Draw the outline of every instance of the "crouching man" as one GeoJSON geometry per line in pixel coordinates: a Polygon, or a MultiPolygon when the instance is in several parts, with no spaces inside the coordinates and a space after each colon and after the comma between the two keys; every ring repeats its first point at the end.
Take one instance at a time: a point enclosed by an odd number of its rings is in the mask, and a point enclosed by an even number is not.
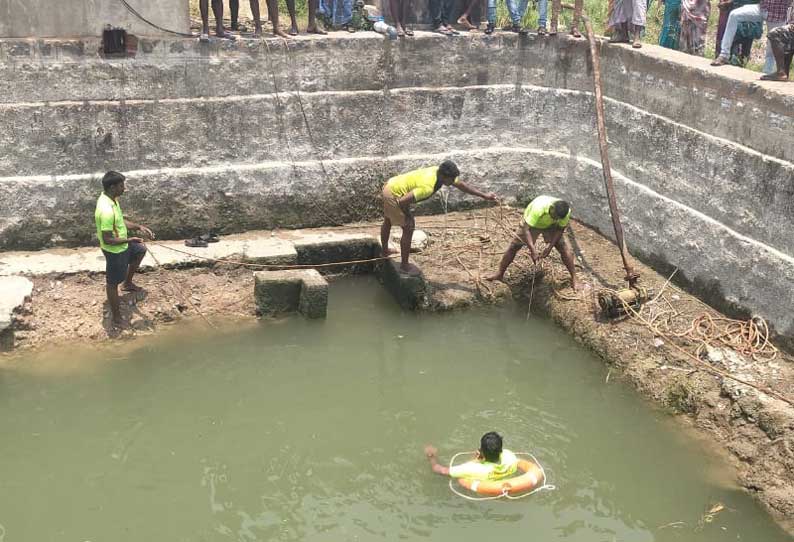
{"type": "Polygon", "coordinates": [[[528,248],[532,262],[536,263],[549,255],[552,248],[556,248],[571,277],[571,287],[575,290],[582,289],[576,278],[575,264],[572,250],[562,235],[570,220],[571,210],[568,202],[549,196],[541,195],[531,201],[525,211],[519,228],[501,260],[496,273],[486,277],[487,280],[503,280],[507,268],[513,261],[519,250],[524,246],[528,248]],[[542,234],[547,246],[539,255],[536,245],[537,237],[542,234]]]}
{"type": "Polygon", "coordinates": [[[125,192],[125,176],[114,171],[108,171],[102,179],[103,191],[96,202],[95,219],[98,238],[102,252],[106,260],[106,286],[107,298],[111,309],[113,326],[122,325],[118,289],[120,283],[124,291],[135,292],[142,290],[132,280],[147,250],[141,237],[128,237],[128,229],[138,230],[153,240],[155,235],[149,228],[125,220],[118,199],[125,192]]]}

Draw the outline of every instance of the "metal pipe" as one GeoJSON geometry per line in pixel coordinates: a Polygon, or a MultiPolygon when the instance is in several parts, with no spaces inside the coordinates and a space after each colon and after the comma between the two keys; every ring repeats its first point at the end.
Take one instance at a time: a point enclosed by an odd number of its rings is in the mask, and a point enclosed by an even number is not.
{"type": "Polygon", "coordinates": [[[582,15],[586,30],[592,64],[594,85],[594,92],[599,145],[604,181],[609,203],[610,212],[616,239],[621,255],[626,273],[625,279],[632,288],[636,285],[639,275],[633,268],[627,249],[615,195],[608,150],[602,87],[600,75],[600,59],[593,30],[591,21],[586,15],[582,15]]]}

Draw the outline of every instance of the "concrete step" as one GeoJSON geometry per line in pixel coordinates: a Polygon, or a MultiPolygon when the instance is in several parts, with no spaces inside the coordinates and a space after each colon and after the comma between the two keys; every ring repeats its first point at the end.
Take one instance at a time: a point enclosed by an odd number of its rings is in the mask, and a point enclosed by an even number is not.
{"type": "Polygon", "coordinates": [[[298,312],[309,318],[325,318],[327,310],[328,283],[318,271],[313,269],[263,271],[254,273],[254,292],[258,314],[265,316],[276,316],[293,312],[298,312]]]}

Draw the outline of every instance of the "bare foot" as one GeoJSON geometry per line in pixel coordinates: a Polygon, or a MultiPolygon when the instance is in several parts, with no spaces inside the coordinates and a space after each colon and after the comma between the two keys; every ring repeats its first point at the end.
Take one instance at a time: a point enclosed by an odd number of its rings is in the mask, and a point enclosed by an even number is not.
{"type": "Polygon", "coordinates": [[[390,248],[388,248],[381,252],[384,257],[388,257],[397,253],[400,252],[396,249],[390,248]]]}
{"type": "Polygon", "coordinates": [[[483,278],[488,281],[503,281],[503,275],[501,275],[497,273],[489,275],[488,275],[483,278]]]}
{"type": "Polygon", "coordinates": [[[253,34],[255,38],[261,38],[263,33],[263,31],[261,27],[257,27],[254,32],[253,34]]]}
{"type": "Polygon", "coordinates": [[[290,35],[289,37],[284,31],[279,28],[273,31],[274,36],[279,37],[286,39],[290,39],[290,35]]]}
{"type": "Polygon", "coordinates": [[[468,30],[475,30],[477,27],[472,24],[468,19],[467,17],[463,16],[462,16],[457,19],[457,23],[465,29],[468,30]]]}
{"type": "Polygon", "coordinates": [[[121,289],[126,292],[139,292],[143,290],[142,288],[131,282],[129,283],[125,283],[123,284],[121,289]]]}
{"type": "Polygon", "coordinates": [[[400,273],[406,274],[412,276],[417,276],[421,274],[421,270],[413,264],[409,263],[400,266],[400,273]]]}
{"type": "Polygon", "coordinates": [[[589,284],[585,283],[581,283],[575,280],[571,282],[571,287],[574,291],[579,292],[586,290],[590,288],[589,284]]]}
{"type": "Polygon", "coordinates": [[[327,35],[327,31],[326,31],[318,25],[316,24],[307,28],[307,33],[311,34],[326,35],[327,35]]]}
{"type": "Polygon", "coordinates": [[[297,26],[293,24],[290,28],[289,33],[290,36],[297,36],[299,32],[297,26]]]}

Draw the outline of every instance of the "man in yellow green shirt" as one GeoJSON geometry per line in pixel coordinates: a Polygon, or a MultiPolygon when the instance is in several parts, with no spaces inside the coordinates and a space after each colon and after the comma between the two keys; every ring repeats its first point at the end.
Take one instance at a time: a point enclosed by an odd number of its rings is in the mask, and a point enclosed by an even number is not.
{"type": "Polygon", "coordinates": [[[122,290],[136,292],[142,290],[132,280],[146,252],[146,248],[141,237],[128,237],[127,233],[128,229],[137,229],[153,240],[155,235],[148,227],[125,220],[118,199],[125,192],[125,176],[115,171],[108,171],[102,179],[103,191],[98,198],[95,213],[95,219],[97,235],[102,252],[106,260],[106,290],[114,325],[122,324],[118,292],[118,285],[122,284],[122,290]]]}
{"type": "Polygon", "coordinates": [[[498,433],[491,431],[482,436],[477,456],[471,461],[450,467],[438,463],[437,449],[431,445],[425,446],[425,454],[429,461],[433,472],[454,478],[466,478],[476,480],[496,480],[508,477],[516,473],[518,464],[518,458],[512,451],[503,448],[503,439],[498,433]]]}
{"type": "Polygon", "coordinates": [[[453,186],[466,193],[491,201],[496,200],[496,195],[492,193],[485,194],[458,179],[460,173],[457,165],[448,159],[438,166],[422,168],[390,178],[383,188],[384,220],[381,230],[382,255],[387,256],[393,253],[388,245],[392,225],[402,226],[403,232],[400,244],[401,258],[400,271],[411,274],[418,274],[419,270],[409,262],[410,247],[415,226],[414,218],[411,212],[411,205],[429,198],[443,186],[453,186]]]}
{"type": "Polygon", "coordinates": [[[571,210],[569,203],[560,199],[545,195],[541,195],[532,200],[526,208],[519,228],[501,260],[496,273],[486,277],[487,280],[503,280],[507,268],[513,261],[519,250],[524,246],[528,247],[532,261],[536,263],[549,255],[552,248],[556,248],[571,277],[571,287],[575,290],[579,290],[580,286],[576,279],[575,264],[572,250],[563,236],[563,232],[570,222],[571,210]],[[535,244],[541,234],[547,244],[546,248],[539,255],[535,244]]]}

